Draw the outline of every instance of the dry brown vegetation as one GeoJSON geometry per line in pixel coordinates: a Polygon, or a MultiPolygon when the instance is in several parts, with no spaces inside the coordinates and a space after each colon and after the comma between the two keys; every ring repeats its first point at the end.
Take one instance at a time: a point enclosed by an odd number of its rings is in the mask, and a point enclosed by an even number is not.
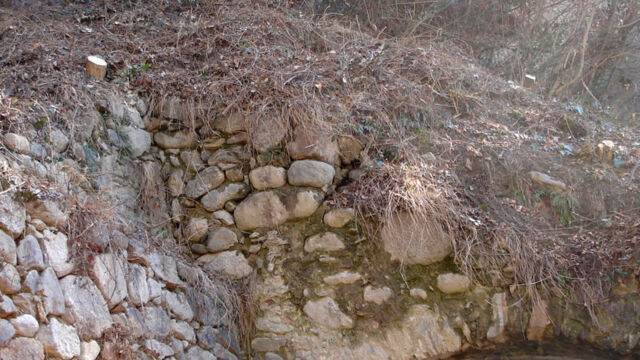
{"type": "Polygon", "coordinates": [[[459,42],[425,39],[411,33],[409,38],[383,38],[356,25],[348,26],[327,18],[315,19],[271,1],[190,2],[186,3],[155,1],[136,3],[106,1],[99,4],[44,7],[27,11],[23,8],[1,8],[0,35],[1,131],[18,131],[36,126],[43,118],[71,131],[85,109],[94,106],[92,90],[106,86],[87,78],[83,71],[85,56],[98,53],[108,61],[108,86],[134,90],[160,108],[167,97],[179,96],[189,105],[190,120],[172,127],[192,128],[196,120],[206,120],[240,111],[253,126],[267,115],[277,117],[290,133],[296,126],[316,127],[335,135],[348,134],[367,144],[366,160],[360,165],[367,175],[339,190],[347,204],[354,204],[365,218],[375,216],[379,224],[397,211],[411,211],[415,216],[436,218],[445,230],[455,236],[456,262],[466,273],[485,283],[522,287],[535,294],[542,289],[565,295],[588,305],[604,299],[617,276],[637,276],[640,198],[635,164],[639,161],[637,128],[607,124],[605,114],[578,115],[488,73],[474,63],[459,42]],[[532,182],[527,175],[530,170],[546,172],[568,184],[568,191],[558,193],[532,182]],[[603,139],[612,139],[619,145],[616,166],[598,161],[593,148],[603,139]]]}

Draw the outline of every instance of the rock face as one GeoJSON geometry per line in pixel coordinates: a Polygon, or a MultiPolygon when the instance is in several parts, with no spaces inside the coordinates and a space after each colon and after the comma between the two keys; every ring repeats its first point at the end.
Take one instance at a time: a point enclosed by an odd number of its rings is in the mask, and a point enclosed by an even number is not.
{"type": "Polygon", "coordinates": [[[197,262],[202,265],[204,269],[225,274],[233,279],[239,279],[248,276],[253,270],[244,256],[236,251],[226,251],[215,254],[209,254],[199,257],[197,262]]]}
{"type": "Polygon", "coordinates": [[[37,338],[43,344],[46,354],[52,356],[64,359],[70,359],[76,356],[80,355],[80,340],[75,329],[71,326],[65,324],[59,321],[55,318],[51,318],[48,326],[44,326],[38,333],[37,338]]]}
{"type": "Polygon", "coordinates": [[[438,289],[444,293],[451,294],[456,293],[460,293],[464,292],[468,290],[471,284],[470,280],[467,276],[459,274],[449,273],[438,275],[437,280],[437,285],[438,289]]]}
{"type": "Polygon", "coordinates": [[[27,211],[31,216],[41,220],[48,225],[62,229],[66,226],[68,219],[68,215],[60,209],[58,203],[51,200],[45,200],[35,200],[26,203],[27,211]]]}
{"type": "Polygon", "coordinates": [[[252,230],[258,228],[271,228],[282,224],[288,220],[288,211],[278,195],[272,191],[261,192],[254,193],[238,205],[234,212],[234,216],[237,227],[241,230],[252,230]]]}
{"type": "Polygon", "coordinates": [[[332,329],[351,329],[354,325],[353,320],[348,316],[342,312],[335,300],[329,297],[325,297],[314,301],[312,299],[306,303],[303,309],[304,313],[310,318],[319,324],[332,329]]]}
{"type": "Polygon", "coordinates": [[[287,173],[289,184],[296,186],[301,186],[322,187],[331,184],[332,181],[335,174],[335,169],[330,165],[323,162],[312,160],[300,160],[292,163],[287,173]]]}
{"type": "Polygon", "coordinates": [[[325,232],[327,233],[317,234],[307,239],[305,243],[304,249],[306,252],[323,251],[331,252],[332,251],[339,251],[345,249],[344,241],[336,234],[332,232],[325,232]]]}
{"type": "Polygon", "coordinates": [[[268,165],[267,166],[256,168],[252,170],[249,174],[249,178],[253,187],[257,190],[265,190],[269,189],[283,187],[286,183],[286,172],[285,168],[268,165]]]}
{"type": "Polygon", "coordinates": [[[62,277],[72,272],[74,268],[74,264],[69,260],[69,252],[67,236],[60,232],[54,234],[54,233],[46,229],[43,233],[44,237],[42,241],[42,245],[44,252],[47,256],[49,262],[58,277],[62,277]]]}
{"type": "Polygon", "coordinates": [[[383,226],[381,233],[384,248],[391,256],[392,260],[398,260],[404,264],[408,265],[417,264],[428,265],[442,260],[453,251],[452,240],[439,223],[431,219],[416,219],[406,213],[400,213],[383,226]]]}
{"type": "Polygon", "coordinates": [[[51,268],[46,268],[41,274],[39,279],[38,290],[36,290],[44,296],[44,309],[46,314],[61,315],[65,314],[66,307],[65,304],[65,297],[60,283],[53,269],[51,268]]]}
{"type": "Polygon", "coordinates": [[[0,197],[0,229],[4,230],[10,235],[17,238],[24,231],[26,218],[26,211],[24,206],[20,203],[14,200],[10,194],[2,194],[0,197]]]}
{"type": "Polygon", "coordinates": [[[127,274],[127,287],[129,300],[136,306],[141,306],[145,304],[149,301],[150,295],[147,278],[147,274],[145,268],[137,264],[130,264],[128,273],[127,274]]]}
{"type": "Polygon", "coordinates": [[[77,327],[81,334],[87,334],[88,337],[95,338],[101,337],[104,331],[112,325],[112,320],[106,303],[98,289],[88,277],[81,277],[72,275],[68,275],[60,281],[61,286],[64,294],[66,303],[69,308],[69,315],[73,318],[75,326],[77,327]]]}
{"type": "Polygon", "coordinates": [[[123,262],[114,254],[100,254],[95,257],[91,265],[91,275],[106,301],[109,308],[113,308],[127,297],[127,287],[124,272],[123,262]]]}
{"type": "Polygon", "coordinates": [[[22,337],[18,337],[10,341],[6,347],[0,347],[0,358],[4,360],[44,360],[44,352],[42,344],[35,339],[22,337]]]}

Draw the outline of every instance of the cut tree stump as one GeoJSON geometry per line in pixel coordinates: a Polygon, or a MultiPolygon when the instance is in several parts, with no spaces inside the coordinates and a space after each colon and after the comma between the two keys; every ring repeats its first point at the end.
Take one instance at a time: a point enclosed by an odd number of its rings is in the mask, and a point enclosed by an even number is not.
{"type": "Polygon", "coordinates": [[[103,59],[97,56],[88,56],[86,66],[86,70],[90,75],[99,80],[103,80],[106,74],[107,62],[103,59]]]}

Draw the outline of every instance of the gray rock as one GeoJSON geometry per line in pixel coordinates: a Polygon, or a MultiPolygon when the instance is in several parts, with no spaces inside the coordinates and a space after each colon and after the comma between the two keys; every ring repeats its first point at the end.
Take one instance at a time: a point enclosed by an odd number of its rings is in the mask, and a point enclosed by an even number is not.
{"type": "Polygon", "coordinates": [[[418,264],[427,265],[441,261],[449,255],[453,250],[452,239],[450,235],[437,220],[429,218],[427,219],[419,219],[412,216],[407,213],[400,213],[383,225],[381,232],[381,237],[384,248],[391,256],[391,260],[398,260],[402,263],[407,265],[418,264]]]}
{"type": "Polygon", "coordinates": [[[335,170],[332,165],[320,161],[310,160],[300,160],[292,163],[288,170],[287,174],[289,183],[294,186],[309,186],[321,188],[332,183],[335,174],[335,170]]]}
{"type": "MultiPolygon", "coordinates": [[[[170,289],[177,287],[181,287],[185,286],[184,282],[179,279],[177,272],[177,268],[175,259],[171,257],[163,255],[153,252],[148,257],[149,262],[152,269],[157,277],[161,280],[165,282],[170,289]]],[[[152,294],[150,298],[155,298],[152,294]]]]}
{"type": "Polygon", "coordinates": [[[378,305],[380,305],[389,300],[393,295],[393,291],[389,287],[375,288],[371,285],[367,285],[364,290],[363,297],[365,302],[372,302],[378,305]]]}
{"type": "Polygon", "coordinates": [[[149,306],[142,309],[142,314],[144,322],[149,330],[153,335],[162,336],[166,336],[170,333],[169,322],[169,317],[165,311],[165,310],[160,307],[149,306]]]}
{"type": "Polygon", "coordinates": [[[343,271],[336,274],[322,278],[324,282],[329,285],[343,285],[352,284],[362,279],[362,277],[359,273],[348,271],[343,271]]]}
{"type": "Polygon", "coordinates": [[[197,172],[204,168],[204,164],[202,160],[198,151],[182,151],[180,154],[180,158],[189,170],[197,172]]]}
{"type": "Polygon", "coordinates": [[[100,353],[101,348],[99,344],[94,340],[89,341],[81,343],[81,352],[77,360],[95,360],[100,353]]]}
{"type": "Polygon", "coordinates": [[[0,347],[0,359],[5,360],[44,360],[44,352],[42,344],[35,339],[22,337],[18,337],[10,341],[6,347],[0,347]]]}
{"type": "Polygon", "coordinates": [[[266,354],[265,352],[264,359],[267,360],[283,360],[283,358],[277,354],[271,352],[267,352],[266,354]]]}
{"type": "Polygon", "coordinates": [[[150,300],[150,292],[147,279],[147,273],[145,268],[137,264],[129,264],[129,270],[127,274],[127,286],[129,299],[134,305],[139,306],[145,305],[150,300]]]}
{"type": "Polygon", "coordinates": [[[282,187],[286,184],[286,172],[285,168],[268,165],[267,166],[259,167],[252,170],[249,174],[249,178],[253,187],[257,190],[264,190],[282,187]]]}
{"type": "Polygon", "coordinates": [[[148,278],[149,296],[149,300],[153,300],[161,296],[162,294],[162,290],[165,286],[166,285],[152,278],[148,278]]]}
{"type": "Polygon", "coordinates": [[[283,322],[278,318],[260,317],[255,320],[256,329],[264,332],[268,332],[278,334],[284,334],[290,332],[294,330],[293,326],[290,325],[283,322]]]}
{"type": "Polygon", "coordinates": [[[331,252],[332,251],[339,251],[345,249],[344,242],[340,236],[332,232],[324,232],[326,233],[317,234],[310,237],[305,241],[304,249],[306,252],[323,251],[331,252]]]}
{"type": "Polygon", "coordinates": [[[225,174],[216,166],[212,166],[205,169],[196,174],[194,178],[187,183],[185,193],[189,198],[197,199],[206,193],[217,188],[225,182],[225,174]]]}
{"type": "Polygon", "coordinates": [[[217,211],[216,211],[212,214],[213,218],[219,220],[223,225],[230,226],[235,224],[234,220],[233,215],[225,210],[219,210],[217,211]]]}
{"type": "Polygon", "coordinates": [[[4,346],[15,336],[16,332],[14,326],[8,321],[4,319],[0,319],[0,347],[4,346]]]}
{"type": "Polygon", "coordinates": [[[176,197],[180,196],[184,191],[185,187],[184,178],[184,171],[181,169],[177,169],[172,172],[169,176],[167,182],[167,186],[172,197],[176,197]]]}
{"type": "Polygon", "coordinates": [[[204,255],[210,252],[209,251],[206,245],[198,243],[195,243],[190,245],[190,248],[193,253],[199,255],[204,255]]]}
{"type": "Polygon", "coordinates": [[[213,349],[216,343],[217,339],[218,331],[214,328],[210,326],[204,326],[196,333],[197,339],[197,344],[201,347],[205,349],[209,350],[213,349]]]}
{"type": "Polygon", "coordinates": [[[129,106],[125,104],[124,106],[123,119],[127,122],[138,128],[142,128],[144,127],[144,123],[140,114],[140,113],[136,108],[129,106]]]}
{"type": "Polygon", "coordinates": [[[11,323],[15,329],[18,336],[32,337],[38,332],[39,328],[39,324],[35,317],[28,314],[24,314],[10,320],[11,323]]]}
{"type": "Polygon", "coordinates": [[[279,351],[281,347],[286,344],[286,340],[277,338],[269,338],[259,337],[253,339],[251,343],[251,347],[253,351],[262,352],[268,352],[279,351]]]}
{"type": "Polygon", "coordinates": [[[218,343],[214,345],[213,354],[220,360],[238,360],[238,359],[235,355],[225,348],[219,343],[218,343]]]}
{"type": "Polygon", "coordinates": [[[340,161],[339,154],[339,148],[337,142],[332,140],[330,136],[315,129],[305,129],[301,127],[297,127],[294,131],[294,141],[288,143],[286,147],[289,154],[292,158],[297,160],[306,159],[316,159],[330,164],[339,165],[340,161]]]}
{"type": "Polygon", "coordinates": [[[41,288],[41,281],[40,276],[37,270],[30,270],[25,277],[25,279],[23,283],[26,290],[33,294],[36,294],[41,288]]]}
{"type": "Polygon", "coordinates": [[[39,160],[43,159],[47,156],[47,152],[45,148],[41,145],[37,143],[30,143],[30,155],[35,158],[39,160]]]}
{"type": "Polygon", "coordinates": [[[449,294],[466,292],[469,288],[471,284],[470,279],[466,276],[461,274],[449,273],[438,275],[437,280],[437,285],[438,289],[444,293],[449,294]]]}
{"type": "Polygon", "coordinates": [[[26,203],[27,212],[33,217],[41,220],[49,226],[56,227],[60,229],[65,229],[68,221],[68,214],[61,210],[58,203],[52,200],[44,199],[31,201],[26,203]]]}
{"type": "Polygon", "coordinates": [[[180,320],[189,321],[193,318],[193,312],[184,294],[182,293],[176,293],[169,291],[165,290],[163,293],[164,299],[164,303],[167,309],[180,320]]]}
{"type": "Polygon", "coordinates": [[[324,196],[321,191],[309,189],[303,189],[289,194],[285,199],[285,204],[288,211],[288,220],[293,220],[302,219],[313,215],[323,201],[324,196]]]}
{"type": "Polygon", "coordinates": [[[27,235],[23,240],[21,240],[17,248],[17,252],[18,264],[25,269],[28,270],[34,269],[41,270],[44,268],[44,264],[43,255],[40,247],[36,238],[31,235],[27,235]]]}
{"type": "Polygon", "coordinates": [[[55,233],[55,234],[47,229],[43,231],[42,247],[49,263],[56,273],[59,278],[66,276],[74,270],[74,265],[69,258],[68,237],[61,232],[55,233]]]}
{"type": "Polygon", "coordinates": [[[350,208],[340,208],[334,209],[329,211],[324,215],[323,220],[326,225],[336,228],[340,228],[344,226],[355,218],[355,213],[354,209],[350,208]]]}
{"type": "Polygon", "coordinates": [[[227,228],[223,227],[219,227],[210,232],[208,236],[207,245],[207,249],[211,252],[218,252],[226,250],[234,246],[238,241],[237,235],[231,230],[227,228]]]}
{"type": "Polygon", "coordinates": [[[101,337],[104,331],[112,325],[112,320],[106,302],[97,288],[90,278],[86,277],[72,275],[68,275],[60,281],[66,304],[68,306],[69,314],[78,330],[84,337],[93,338],[97,338],[101,337]]]}
{"type": "Polygon", "coordinates": [[[170,328],[170,334],[178,339],[187,341],[192,344],[196,342],[196,335],[191,325],[184,321],[179,321],[172,319],[169,324],[170,328]]]}
{"type": "Polygon", "coordinates": [[[177,149],[190,148],[196,146],[196,141],[195,136],[188,132],[182,131],[170,134],[159,132],[154,134],[154,140],[158,146],[164,149],[177,149]]]}
{"type": "Polygon", "coordinates": [[[187,299],[194,313],[194,319],[203,325],[219,326],[227,310],[221,304],[220,300],[217,296],[213,296],[209,293],[195,287],[188,287],[186,290],[187,299]]]}
{"type": "Polygon", "coordinates": [[[19,237],[22,233],[24,231],[26,218],[26,211],[24,205],[14,200],[10,194],[2,194],[0,197],[0,228],[15,238],[19,237]]]}
{"type": "Polygon", "coordinates": [[[187,351],[185,355],[185,359],[194,360],[216,360],[216,356],[206,351],[198,346],[193,346],[187,351]]]}
{"type": "Polygon", "coordinates": [[[184,230],[184,235],[187,241],[194,242],[198,242],[207,234],[209,225],[207,218],[190,218],[189,221],[184,230]]]}
{"type": "Polygon", "coordinates": [[[39,277],[39,286],[38,293],[42,295],[44,308],[46,314],[59,315],[64,315],[66,310],[65,301],[65,297],[60,283],[53,269],[52,268],[48,268],[43,271],[39,277]]]}
{"type": "Polygon", "coordinates": [[[20,274],[14,266],[9,263],[4,263],[3,266],[0,262],[0,292],[9,295],[17,293],[21,290],[21,283],[20,274]]]}
{"type": "Polygon", "coordinates": [[[214,129],[221,131],[227,134],[233,134],[242,131],[246,130],[247,124],[245,119],[242,113],[238,112],[235,112],[228,115],[219,116],[214,120],[212,124],[214,129]]]}
{"type": "Polygon", "coordinates": [[[248,194],[249,190],[248,186],[243,183],[228,183],[206,194],[201,200],[201,202],[204,208],[209,211],[214,211],[222,209],[227,201],[235,200],[244,198],[248,194]]]}
{"type": "Polygon", "coordinates": [[[73,326],[67,325],[53,317],[49,320],[49,324],[41,327],[37,335],[37,340],[43,344],[45,352],[48,356],[58,357],[64,359],[70,359],[76,356],[80,355],[80,340],[76,330],[73,326]]]}
{"type": "Polygon", "coordinates": [[[153,355],[155,359],[163,359],[174,355],[174,350],[169,346],[165,344],[154,339],[145,340],[144,345],[147,351],[153,355]]]}
{"type": "MultiPolygon", "coordinates": [[[[2,230],[0,230],[0,260],[2,260],[13,265],[17,264],[16,246],[13,238],[2,230]]],[[[0,219],[2,216],[0,214],[0,219]]],[[[2,201],[1,197],[0,201],[2,201]]]]}
{"type": "Polygon", "coordinates": [[[285,206],[278,195],[272,191],[252,193],[248,198],[242,201],[237,207],[234,212],[234,216],[236,224],[239,229],[244,231],[259,228],[273,228],[286,222],[289,215],[285,206]]]}
{"type": "Polygon", "coordinates": [[[144,130],[135,127],[129,126],[125,126],[122,130],[122,134],[125,141],[127,145],[128,150],[131,152],[131,156],[135,158],[139,157],[150,150],[151,144],[151,134],[144,130]]]}
{"type": "Polygon", "coordinates": [[[13,133],[6,133],[3,138],[4,144],[11,150],[23,154],[29,154],[30,149],[29,140],[23,136],[13,133]]]}
{"type": "Polygon", "coordinates": [[[428,297],[426,292],[424,289],[418,288],[412,288],[410,291],[410,296],[413,297],[419,298],[424,300],[428,297]]]}
{"type": "Polygon", "coordinates": [[[130,331],[131,335],[135,337],[148,336],[149,329],[146,324],[143,316],[141,312],[136,308],[127,308],[123,316],[125,321],[126,327],[130,331]]]}
{"type": "Polygon", "coordinates": [[[508,314],[507,293],[495,293],[492,298],[492,311],[493,315],[492,319],[492,323],[487,332],[487,339],[496,342],[503,342],[507,340],[506,333],[506,326],[508,322],[508,314]]]}
{"type": "Polygon", "coordinates": [[[329,297],[324,297],[317,300],[309,300],[304,306],[303,310],[307,316],[319,324],[332,329],[351,329],[354,325],[353,320],[348,316],[342,312],[335,300],[329,297]]]}
{"type": "Polygon", "coordinates": [[[69,139],[63,132],[56,128],[50,132],[49,137],[50,142],[52,147],[55,152],[60,153],[64,152],[67,148],[69,144],[69,139]]]}
{"type": "Polygon", "coordinates": [[[124,265],[122,261],[117,255],[110,253],[104,253],[94,256],[90,266],[90,272],[91,276],[110,308],[114,307],[127,297],[127,286],[124,273],[124,265]]]}
{"type": "Polygon", "coordinates": [[[223,273],[233,279],[241,279],[251,274],[253,270],[244,256],[236,251],[226,251],[220,253],[203,255],[196,261],[206,270],[207,270],[219,273],[223,273]]]}

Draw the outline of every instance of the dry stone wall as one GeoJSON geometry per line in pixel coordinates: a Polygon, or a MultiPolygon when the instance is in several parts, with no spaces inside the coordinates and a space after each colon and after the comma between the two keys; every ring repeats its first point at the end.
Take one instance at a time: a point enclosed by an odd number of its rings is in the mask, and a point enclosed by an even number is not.
{"type": "Polygon", "coordinates": [[[17,185],[0,193],[0,359],[270,359],[438,359],[472,348],[490,347],[518,336],[539,341],[561,334],[625,352],[635,348],[640,337],[631,326],[616,326],[615,318],[628,316],[640,304],[636,285],[629,283],[599,329],[588,327],[584,311],[563,303],[540,303],[533,307],[509,306],[523,298],[519,288],[505,283],[484,288],[459,272],[452,260],[453,242],[434,219],[415,219],[403,213],[381,228],[380,239],[368,238],[361,230],[354,209],[329,201],[339,184],[362,175],[363,144],[348,135],[336,138],[298,127],[287,137],[286,127],[272,126],[250,129],[241,113],[189,122],[179,99],[169,99],[156,115],[138,98],[127,100],[112,94],[97,99],[102,115],[88,116],[76,126],[83,131],[69,139],[61,131],[53,144],[37,145],[32,134],[3,134],[7,152],[0,159],[1,170],[46,179],[65,192],[45,191],[30,199],[21,198],[17,185]],[[90,193],[70,180],[78,167],[94,174],[91,186],[101,194],[101,200],[114,210],[111,221],[90,221],[82,232],[82,252],[75,241],[68,199],[92,200],[90,193]],[[248,286],[254,315],[249,339],[241,339],[232,304],[225,296],[225,286],[248,286]],[[184,123],[196,124],[194,128],[183,128],[184,123]]]}

